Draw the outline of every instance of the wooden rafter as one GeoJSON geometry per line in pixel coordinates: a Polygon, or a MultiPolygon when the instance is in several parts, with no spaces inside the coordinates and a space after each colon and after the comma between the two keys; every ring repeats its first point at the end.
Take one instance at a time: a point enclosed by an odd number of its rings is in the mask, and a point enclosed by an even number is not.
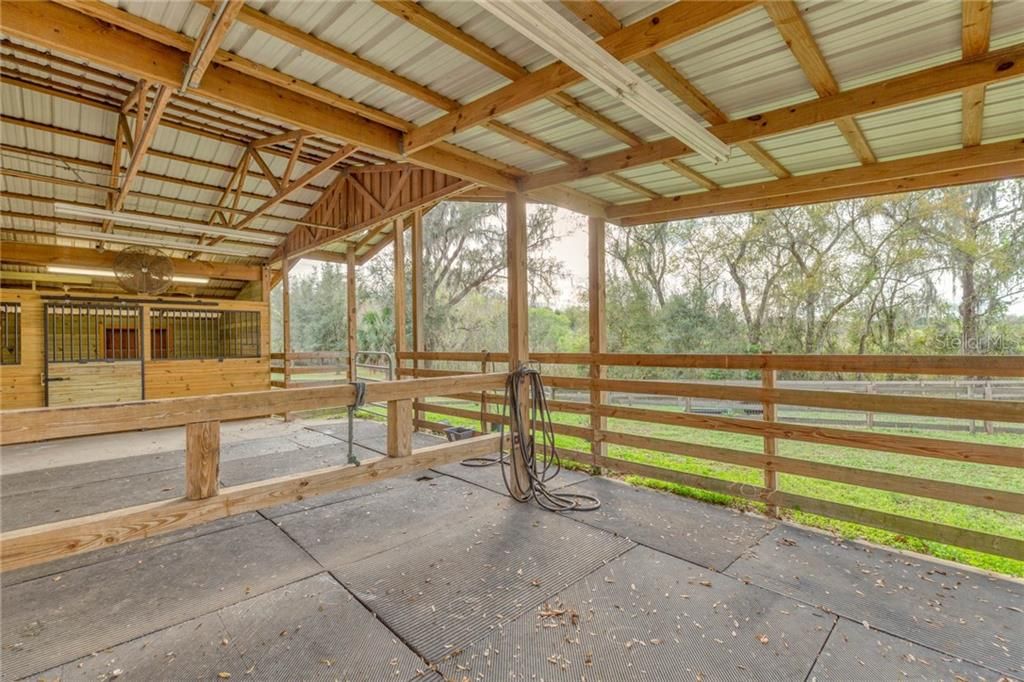
{"type": "MultiPolygon", "coordinates": [[[[784,40],[801,67],[812,86],[820,97],[827,97],[838,94],[840,90],[839,86],[794,0],[773,0],[763,5],[784,40]]],[[[875,163],[877,159],[853,115],[837,118],[834,122],[861,163],[868,164],[875,163]]]]}
{"type": "MultiPolygon", "coordinates": [[[[449,135],[471,128],[571,86],[583,80],[582,76],[562,62],[556,62],[515,80],[510,84],[464,105],[454,111],[415,129],[404,136],[404,147],[407,153],[416,152],[438,142],[449,135]]],[[[597,42],[600,46],[620,61],[631,61],[651,53],[665,46],[747,11],[754,3],[741,0],[730,2],[710,0],[701,3],[678,2],[597,42]]]]}
{"type": "MultiPolygon", "coordinates": [[[[843,91],[835,95],[784,107],[713,126],[708,131],[730,145],[803,129],[849,116],[866,114],[958,92],[972,86],[1004,81],[1024,75],[1024,45],[1016,45],[988,53],[982,57],[943,64],[888,80],[843,91]]],[[[685,144],[673,138],[667,138],[635,148],[586,159],[584,166],[578,169],[556,169],[531,175],[523,183],[526,189],[533,190],[618,170],[647,165],[682,156],[689,151],[685,144]]]]}
{"type": "MultiPolygon", "coordinates": [[[[982,56],[989,51],[992,14],[992,0],[962,0],[962,35],[961,44],[962,57],[966,59],[982,56]]],[[[984,85],[967,88],[962,94],[962,143],[964,147],[979,145],[982,140],[985,97],[986,89],[984,85]]]]}
{"type": "Polygon", "coordinates": [[[223,0],[215,8],[211,9],[199,34],[199,39],[194,44],[182,85],[182,89],[198,86],[217,53],[223,41],[239,13],[244,8],[244,0],[223,0]]]}
{"type": "MultiPolygon", "coordinates": [[[[145,85],[139,89],[137,97],[137,107],[136,126],[131,143],[131,155],[123,176],[120,180],[120,190],[109,199],[108,206],[109,210],[118,212],[122,209],[133,184],[141,169],[143,160],[154,138],[165,108],[170,100],[172,92],[168,86],[158,86],[152,104],[146,112],[147,96],[145,85]]],[[[117,143],[125,139],[122,127],[118,124],[118,133],[115,142],[111,174],[111,184],[116,183],[121,163],[121,151],[117,143]]],[[[104,221],[104,231],[111,231],[112,221],[104,221]]]]}
{"type": "MultiPolygon", "coordinates": [[[[726,114],[695,86],[686,79],[668,62],[655,52],[639,58],[635,61],[651,76],[712,124],[728,122],[726,114]]],[[[578,17],[602,36],[608,36],[622,29],[621,22],[597,0],[566,0],[562,2],[578,17]]],[[[788,171],[754,142],[738,145],[745,152],[777,177],[789,177],[788,171]]],[[[718,185],[705,176],[693,170],[678,160],[666,160],[664,165],[705,189],[716,189],[718,185]]]]}
{"type": "MultiPolygon", "coordinates": [[[[519,79],[529,74],[527,69],[489,46],[411,0],[376,0],[378,5],[439,40],[511,80],[519,79]]],[[[564,92],[556,92],[547,96],[547,100],[619,141],[631,146],[643,143],[643,139],[564,92]]],[[[533,136],[527,135],[499,121],[491,120],[483,125],[489,129],[568,164],[576,164],[580,162],[579,158],[533,136]]],[[[652,191],[623,178],[609,177],[611,181],[646,196],[650,196],[652,191]]]]}
{"type": "MultiPolygon", "coordinates": [[[[83,267],[111,267],[116,256],[116,251],[99,251],[95,249],[80,248],[9,241],[2,241],[2,259],[4,263],[15,263],[43,267],[50,265],[62,264],[83,267]]],[[[183,275],[204,276],[213,279],[224,279],[244,281],[257,281],[261,278],[260,267],[251,265],[174,259],[175,273],[183,275]]]]}
{"type": "Polygon", "coordinates": [[[256,209],[245,216],[231,227],[238,229],[243,229],[251,224],[253,220],[261,216],[267,211],[280,203],[290,195],[309,184],[324,173],[332,169],[336,164],[354,153],[357,148],[351,145],[346,145],[310,169],[300,177],[283,185],[277,194],[267,200],[256,209]]]}
{"type": "MultiPolygon", "coordinates": [[[[973,169],[994,167],[1009,177],[1024,175],[1024,140],[1011,141],[978,146],[963,150],[954,150],[855,167],[721,189],[716,191],[685,195],[646,202],[609,207],[608,213],[611,218],[638,218],[648,222],[655,222],[674,218],[680,215],[693,216],[702,211],[749,201],[777,198],[794,201],[797,196],[806,193],[813,194],[817,200],[828,201],[827,190],[844,190],[861,186],[887,182],[891,183],[908,178],[924,178],[931,174],[969,171],[973,169]]],[[[846,198],[846,192],[838,192],[839,198],[846,198]]],[[[900,191],[893,185],[893,192],[900,191]]]]}
{"type": "MultiPolygon", "coordinates": [[[[7,35],[23,40],[167,86],[177,87],[194,40],[101,2],[84,2],[89,15],[49,2],[22,2],[4,6],[4,29],[7,35]],[[110,21],[114,21],[122,30],[113,29],[110,21]]],[[[344,141],[391,158],[401,156],[400,135],[397,130],[309,96],[307,88],[293,88],[295,78],[270,73],[270,68],[210,68],[195,93],[210,100],[267,116],[287,125],[344,141]]],[[[456,156],[446,149],[436,148],[408,156],[410,161],[422,166],[441,169],[481,183],[510,189],[516,185],[515,178],[466,155],[456,156]]],[[[214,63],[237,61],[232,55],[218,53],[214,63]]]]}

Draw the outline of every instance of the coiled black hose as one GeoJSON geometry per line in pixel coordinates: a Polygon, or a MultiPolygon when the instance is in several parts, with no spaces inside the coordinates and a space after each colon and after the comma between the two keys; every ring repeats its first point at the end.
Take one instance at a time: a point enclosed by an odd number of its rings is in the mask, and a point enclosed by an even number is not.
{"type": "Polygon", "coordinates": [[[463,466],[479,467],[500,465],[506,488],[512,498],[523,503],[534,498],[542,508],[552,511],[590,511],[600,508],[600,502],[595,496],[579,493],[550,491],[545,484],[561,472],[561,462],[556,447],[552,420],[540,373],[537,369],[523,365],[510,374],[505,389],[505,398],[502,414],[500,450],[496,457],[481,457],[468,459],[462,462],[463,466]],[[518,471],[512,463],[512,449],[516,449],[525,462],[525,473],[518,471]],[[505,423],[508,416],[511,443],[508,452],[505,447],[505,423]],[[526,411],[522,410],[524,397],[528,399],[529,413],[525,423],[522,418],[526,411]],[[525,475],[527,480],[520,480],[525,475]]]}

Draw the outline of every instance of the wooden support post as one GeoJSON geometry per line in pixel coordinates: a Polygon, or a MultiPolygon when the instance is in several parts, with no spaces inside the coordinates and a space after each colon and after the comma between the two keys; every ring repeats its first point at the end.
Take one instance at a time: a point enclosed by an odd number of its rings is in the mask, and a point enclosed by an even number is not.
{"type": "MultiPolygon", "coordinates": [[[[412,348],[414,352],[419,353],[425,351],[423,292],[423,252],[422,213],[417,210],[412,214],[411,237],[411,298],[412,348]]],[[[420,422],[424,416],[423,411],[415,410],[415,423],[420,422]]],[[[419,359],[413,359],[413,368],[417,370],[420,366],[419,359]]],[[[400,367],[401,363],[396,358],[396,367],[400,367]]]]}
{"type": "Polygon", "coordinates": [[[220,436],[220,421],[208,421],[186,424],[186,460],[185,464],[186,484],[186,497],[191,500],[204,499],[216,495],[219,490],[220,436]]]}
{"type": "MultiPolygon", "coordinates": [[[[590,217],[588,224],[589,252],[589,349],[592,356],[607,351],[606,299],[606,269],[605,246],[606,223],[602,218],[590,217]]],[[[593,459],[593,473],[600,474],[600,469],[596,463],[602,458],[607,456],[607,444],[602,441],[601,434],[607,427],[607,418],[598,414],[596,407],[604,404],[608,394],[592,386],[590,391],[591,415],[591,452],[593,459]]],[[[589,376],[593,382],[606,377],[606,368],[599,363],[592,361],[589,368],[589,376]]]]}
{"type": "Polygon", "coordinates": [[[357,326],[358,322],[357,315],[357,303],[355,250],[350,244],[346,252],[346,276],[347,280],[346,301],[347,335],[347,373],[349,381],[356,381],[357,326]]]}
{"type": "Polygon", "coordinates": [[[289,388],[290,372],[291,335],[290,314],[290,281],[289,272],[291,263],[286,257],[282,262],[282,325],[283,371],[285,388],[289,388]]]}
{"type": "MultiPolygon", "coordinates": [[[[528,322],[527,227],[525,194],[511,191],[506,197],[507,205],[507,243],[508,323],[509,369],[513,371],[529,361],[528,322]]],[[[527,464],[513,442],[512,453],[512,465],[516,474],[509,479],[520,484],[528,480],[527,464]]],[[[529,406],[524,399],[520,407],[521,424],[528,422],[529,406]]],[[[520,485],[511,492],[519,498],[528,492],[520,485]]]]}
{"type": "MultiPolygon", "coordinates": [[[[772,459],[777,455],[777,444],[774,436],[763,436],[764,444],[764,453],[766,457],[764,476],[764,486],[767,495],[777,491],[777,476],[772,459]]],[[[776,371],[772,369],[762,369],[762,388],[767,391],[775,389],[776,381],[776,371]]],[[[776,405],[773,401],[764,401],[763,406],[763,420],[767,422],[775,422],[777,414],[776,405]]],[[[778,517],[778,506],[769,503],[767,511],[770,516],[778,517]]]]}
{"type": "Polygon", "coordinates": [[[395,368],[399,367],[398,354],[407,351],[406,332],[406,306],[405,273],[404,220],[397,219],[394,228],[395,232],[393,246],[394,252],[394,303],[393,307],[395,330],[395,368]]]}
{"type": "Polygon", "coordinates": [[[412,437],[414,425],[412,418],[413,413],[412,406],[413,402],[410,398],[401,400],[388,401],[387,424],[387,453],[389,457],[404,457],[412,454],[412,437]]]}

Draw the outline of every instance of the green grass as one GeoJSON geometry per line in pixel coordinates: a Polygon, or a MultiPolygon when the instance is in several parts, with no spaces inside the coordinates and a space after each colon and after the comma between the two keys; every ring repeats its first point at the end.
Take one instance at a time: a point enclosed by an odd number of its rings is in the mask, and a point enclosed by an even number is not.
{"type": "MultiPolygon", "coordinates": [[[[786,474],[778,474],[778,488],[783,491],[1012,538],[1024,539],[1024,516],[1011,513],[786,474]]],[[[783,440],[777,440],[778,453],[783,456],[991,489],[1018,492],[1024,490],[1024,469],[961,462],[783,440]]],[[[785,517],[799,523],[832,531],[848,538],[861,538],[880,544],[911,550],[1011,575],[1024,577],[1024,562],[875,529],[794,510],[782,510],[785,517]]],[[[609,456],[668,469],[754,485],[763,484],[762,470],[695,458],[613,445],[609,447],[609,456]]],[[[763,446],[760,437],[614,419],[608,421],[610,430],[760,453],[763,446]]],[[[630,482],[710,502],[753,511],[763,511],[763,506],[746,500],[681,485],[637,477],[625,477],[630,482]]],[[[1019,445],[1020,434],[991,434],[926,430],[927,423],[916,429],[896,431],[877,429],[873,432],[910,434],[980,444],[1019,445]]],[[[590,444],[578,438],[557,436],[558,447],[587,451],[590,444]]],[[[430,413],[425,418],[432,421],[445,421],[453,425],[477,426],[477,421],[430,413]]],[[[557,423],[588,425],[587,416],[561,413],[554,416],[557,423]]],[[[450,403],[472,410],[471,403],[450,403]]]]}

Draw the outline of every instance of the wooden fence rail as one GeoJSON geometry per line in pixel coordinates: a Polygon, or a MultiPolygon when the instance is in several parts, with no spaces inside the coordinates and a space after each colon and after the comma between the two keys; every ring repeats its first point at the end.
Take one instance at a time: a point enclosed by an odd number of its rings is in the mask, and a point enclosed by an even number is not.
{"type": "MultiPolygon", "coordinates": [[[[991,489],[969,484],[969,480],[949,482],[778,455],[778,441],[793,441],[1012,468],[1024,468],[1024,448],[855,429],[824,427],[779,421],[778,405],[793,405],[809,408],[999,422],[1024,423],[1024,401],[1011,399],[950,398],[812,389],[813,381],[802,382],[799,388],[780,388],[775,380],[777,371],[835,373],[1024,378],[1024,357],[898,356],[700,355],[656,355],[600,353],[534,353],[529,357],[550,369],[571,365],[590,375],[592,367],[694,368],[759,370],[763,381],[747,385],[677,380],[631,380],[545,374],[545,385],[583,396],[582,401],[550,400],[550,407],[556,412],[600,418],[717,431],[760,437],[765,445],[760,453],[598,428],[556,424],[555,432],[589,442],[591,453],[573,452],[580,461],[612,472],[645,476],[762,502],[772,510],[780,506],[1024,561],[1024,541],[1016,539],[778,490],[778,473],[786,474],[1024,515],[1024,492],[991,489]],[[601,452],[599,446],[614,445],[747,467],[763,471],[763,485],[745,484],[618,459],[601,452]],[[600,393],[711,399],[757,406],[756,418],[700,414],[674,409],[651,409],[618,406],[585,398],[600,393]]],[[[482,353],[400,352],[399,376],[469,379],[484,360],[482,353]],[[445,368],[423,368],[424,363],[445,363],[445,368]],[[417,361],[418,368],[401,367],[402,361],[417,361]],[[459,363],[467,363],[467,369],[452,369],[459,363]]],[[[479,421],[501,423],[502,417],[485,408],[479,410],[424,401],[416,402],[417,410],[479,421]]],[[[464,391],[449,398],[479,403],[479,395],[464,391]]],[[[493,363],[507,362],[507,354],[489,353],[486,359],[493,363]]]]}
{"type": "Polygon", "coordinates": [[[0,444],[5,445],[73,437],[185,425],[186,447],[185,460],[186,494],[184,498],[153,503],[7,532],[0,535],[0,570],[10,570],[184,528],[233,515],[343,489],[384,478],[496,451],[499,435],[487,434],[461,441],[413,450],[412,445],[412,402],[430,396],[445,396],[466,391],[490,391],[504,386],[507,375],[501,372],[456,378],[436,378],[372,383],[366,387],[366,400],[388,404],[387,444],[389,454],[353,465],[349,464],[219,489],[220,423],[224,421],[328,407],[343,407],[355,404],[355,389],[349,385],[320,388],[303,388],[86,406],[16,410],[5,412],[0,423],[0,444]]]}

